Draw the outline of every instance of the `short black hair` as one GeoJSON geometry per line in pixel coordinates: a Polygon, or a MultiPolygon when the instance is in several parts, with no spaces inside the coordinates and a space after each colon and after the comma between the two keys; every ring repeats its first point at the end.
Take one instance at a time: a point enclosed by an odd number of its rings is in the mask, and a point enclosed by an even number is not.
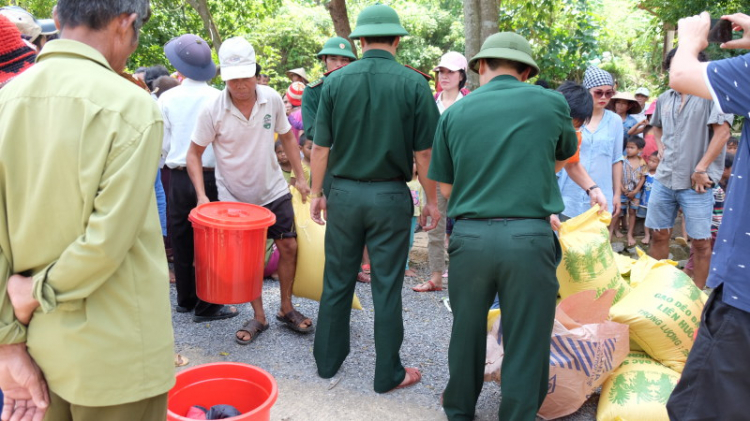
{"type": "Polygon", "coordinates": [[[300,131],[299,133],[299,137],[298,142],[300,146],[304,146],[305,143],[308,139],[304,131],[300,131]]]}
{"type": "Polygon", "coordinates": [[[484,58],[485,61],[490,70],[494,71],[499,67],[509,67],[515,69],[519,74],[524,72],[524,71],[532,66],[516,61],[498,58],[484,58]]]}
{"type": "Polygon", "coordinates": [[[738,145],[739,141],[740,140],[733,136],[729,138],[727,142],[727,145],[738,145]]]}
{"type": "Polygon", "coordinates": [[[169,72],[164,65],[155,65],[147,68],[144,75],[144,81],[150,90],[153,91],[154,89],[154,83],[159,77],[164,76],[169,76],[169,72]]]}
{"type": "Polygon", "coordinates": [[[392,45],[394,44],[397,37],[395,36],[375,36],[371,37],[361,37],[365,39],[368,44],[376,43],[383,44],[392,45]]]}
{"type": "Polygon", "coordinates": [[[546,89],[549,89],[550,87],[549,83],[544,79],[539,78],[535,83],[535,85],[540,86],[541,86],[546,89]]]}
{"type": "MultiPolygon", "coordinates": [[[[675,55],[678,47],[676,47],[669,51],[665,58],[663,63],[663,67],[664,71],[668,72],[670,70],[671,62],[675,55]]],[[[709,58],[707,54],[702,50],[698,55],[699,62],[708,62],[709,58]]]]}
{"type": "Polygon", "coordinates": [[[733,166],[735,155],[731,153],[726,153],[725,156],[725,160],[724,167],[725,169],[730,168],[733,166]]]}
{"type": "Polygon", "coordinates": [[[585,87],[572,81],[567,81],[558,87],[557,91],[561,93],[565,98],[569,106],[571,118],[587,122],[590,118],[593,112],[593,97],[585,87]]]}
{"type": "Polygon", "coordinates": [[[166,76],[161,76],[151,83],[154,88],[154,93],[158,98],[165,92],[175,87],[179,86],[179,81],[174,78],[170,76],[164,75],[166,76]]]}
{"type": "Polygon", "coordinates": [[[465,86],[468,78],[465,70],[464,69],[460,69],[458,70],[460,73],[459,90],[463,89],[465,86]]]}
{"type": "Polygon", "coordinates": [[[57,5],[57,15],[61,28],[68,27],[75,27],[83,25],[93,30],[101,30],[114,19],[122,14],[130,14],[135,13],[139,16],[135,24],[137,30],[148,21],[151,15],[149,0],[121,0],[117,1],[107,0],[58,0],[57,5]]]}
{"type": "Polygon", "coordinates": [[[659,157],[659,153],[658,151],[654,151],[649,157],[649,158],[652,157],[657,157],[657,158],[659,157]]]}
{"type": "Polygon", "coordinates": [[[278,147],[282,147],[282,151],[283,149],[283,145],[281,140],[280,139],[274,142],[274,152],[278,147]]]}
{"type": "Polygon", "coordinates": [[[634,135],[630,136],[629,136],[625,144],[634,143],[637,147],[639,150],[644,148],[645,146],[645,140],[642,138],[638,136],[634,135]]]}
{"type": "MultiPolygon", "coordinates": [[[[269,76],[267,74],[263,74],[259,73],[260,71],[259,69],[257,73],[260,77],[264,77],[268,78],[269,76]]],[[[259,66],[255,68],[257,69],[260,66],[258,65],[257,64],[256,62],[256,66],[259,66]]]]}

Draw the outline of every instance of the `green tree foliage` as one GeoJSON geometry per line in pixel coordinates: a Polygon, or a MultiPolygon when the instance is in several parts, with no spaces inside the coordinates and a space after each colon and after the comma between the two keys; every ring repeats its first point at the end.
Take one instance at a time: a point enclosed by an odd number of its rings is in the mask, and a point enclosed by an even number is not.
{"type": "Polygon", "coordinates": [[[500,31],[514,31],[526,37],[532,45],[537,63],[541,69],[540,78],[559,84],[567,79],[582,80],[582,75],[589,63],[601,57],[598,39],[600,35],[600,23],[592,13],[586,0],[509,0],[501,2],[499,25],[500,31]]]}
{"type": "Polygon", "coordinates": [[[739,13],[737,12],[747,13],[747,2],[744,0],[683,0],[679,1],[667,0],[640,0],[639,7],[649,11],[655,15],[660,20],[666,23],[675,24],[681,18],[698,14],[704,11],[708,11],[713,17],[718,17],[724,14],[739,13]]]}

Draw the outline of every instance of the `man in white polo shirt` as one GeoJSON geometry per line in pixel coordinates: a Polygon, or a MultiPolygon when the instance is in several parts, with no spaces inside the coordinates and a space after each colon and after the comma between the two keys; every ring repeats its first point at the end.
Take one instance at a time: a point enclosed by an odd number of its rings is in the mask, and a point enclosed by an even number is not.
{"type": "MultiPolygon", "coordinates": [[[[225,40],[219,51],[222,78],[228,85],[217,98],[208,102],[198,117],[187,157],[188,172],[197,193],[198,205],[209,202],[204,188],[202,155],[208,145],[213,145],[216,162],[215,174],[219,200],[249,203],[264,206],[276,214],[276,223],[268,229],[268,237],[274,240],[280,254],[278,270],[281,290],[281,308],[275,317],[297,332],[307,333],[313,330],[312,321],[293,308],[291,297],[296,268],[297,245],[291,196],[274,152],[274,133],[278,134],[286,154],[289,158],[296,180],[295,186],[306,200],[309,190],[299,156],[299,150],[286,115],[281,97],[271,88],[257,83],[257,66],[253,47],[242,36],[225,40]]],[[[235,336],[239,344],[248,344],[269,327],[262,304],[262,297],[252,302],[255,317],[247,321],[235,336]]]]}

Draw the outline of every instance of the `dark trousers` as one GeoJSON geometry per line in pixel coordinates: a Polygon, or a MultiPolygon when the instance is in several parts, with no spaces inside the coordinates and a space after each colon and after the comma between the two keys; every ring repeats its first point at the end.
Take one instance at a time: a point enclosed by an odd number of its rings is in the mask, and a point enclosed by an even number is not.
{"type": "Polygon", "coordinates": [[[667,403],[667,408],[670,420],[682,421],[713,420],[750,420],[745,399],[750,395],[750,367],[747,362],[750,351],[750,313],[729,305],[723,301],[723,284],[714,290],[705,306],[698,335],[689,355],[681,377],[667,403]]]}
{"type": "Polygon", "coordinates": [[[449,348],[449,381],[444,393],[443,406],[449,420],[473,420],[476,403],[482,389],[486,352],[486,326],[487,314],[497,293],[502,311],[501,324],[504,355],[501,372],[502,384],[502,399],[499,411],[499,419],[505,421],[527,420],[533,421],[546,396],[548,383],[551,333],[554,321],[556,298],[559,286],[556,277],[556,268],[560,258],[559,244],[547,221],[539,219],[505,221],[456,220],[448,249],[450,257],[449,276],[451,280],[449,295],[454,318],[449,348]]]}
{"type": "Polygon", "coordinates": [[[374,333],[376,356],[374,390],[379,393],[387,392],[400,384],[406,375],[399,354],[403,338],[402,298],[401,293],[408,249],[409,231],[413,209],[410,191],[403,181],[365,182],[334,178],[327,199],[328,216],[326,229],[324,283],[314,344],[314,353],[319,375],[324,378],[330,378],[336,374],[350,350],[350,312],[363,246],[368,247],[372,267],[371,284],[375,314],[374,333]]]}
{"type": "MultiPolygon", "coordinates": [[[[195,190],[186,170],[171,170],[170,185],[168,194],[169,212],[168,218],[170,239],[173,251],[177,296],[177,305],[190,309],[195,308],[195,315],[209,315],[218,310],[222,305],[208,303],[199,299],[196,294],[194,259],[194,241],[192,224],[188,219],[189,213],[197,204],[197,198],[195,190]]],[[[218,201],[218,195],[213,171],[204,171],[203,175],[206,194],[211,201],[218,201]]]]}

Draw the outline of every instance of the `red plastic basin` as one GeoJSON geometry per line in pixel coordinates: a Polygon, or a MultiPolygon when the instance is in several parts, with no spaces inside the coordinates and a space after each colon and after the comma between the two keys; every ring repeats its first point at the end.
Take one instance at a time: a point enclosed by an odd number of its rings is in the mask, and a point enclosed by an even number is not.
{"type": "Polygon", "coordinates": [[[211,363],[197,366],[180,372],[176,375],[176,385],[169,391],[167,421],[190,421],[184,416],[192,406],[199,405],[207,409],[214,405],[223,404],[234,406],[242,415],[226,419],[234,421],[242,420],[269,421],[271,409],[278,397],[278,389],[275,379],[266,371],[251,365],[240,363],[211,363]]]}

